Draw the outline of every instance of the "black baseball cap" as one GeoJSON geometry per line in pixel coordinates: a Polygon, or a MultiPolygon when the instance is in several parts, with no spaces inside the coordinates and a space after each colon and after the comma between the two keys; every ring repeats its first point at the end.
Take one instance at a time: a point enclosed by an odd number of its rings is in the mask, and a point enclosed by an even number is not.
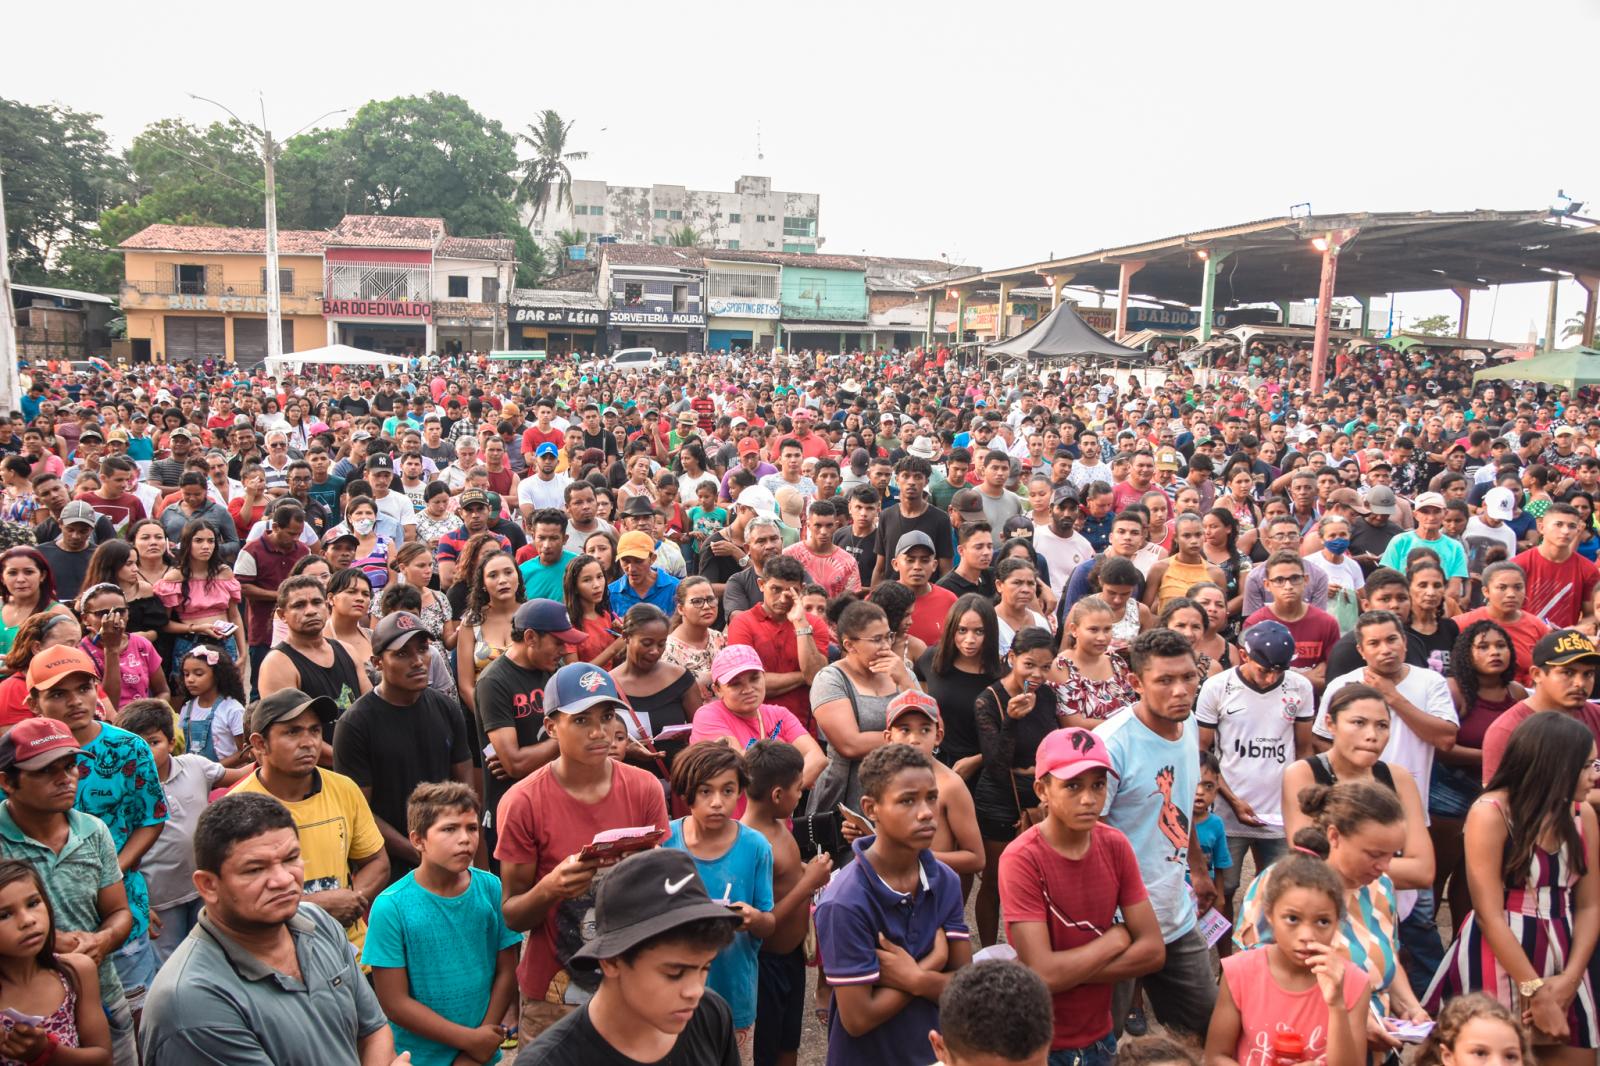
{"type": "Polygon", "coordinates": [[[324,723],[331,722],[339,716],[340,708],[331,698],[323,696],[313,697],[296,688],[287,688],[261,698],[249,708],[249,728],[251,733],[265,734],[271,723],[293,719],[308,710],[313,710],[324,723]]]}
{"type": "Polygon", "coordinates": [[[712,919],[740,922],[740,913],[710,899],[692,856],[681,849],[657,847],[628,857],[606,873],[596,893],[594,908],[594,935],[570,959],[573,966],[594,970],[600,960],[615,958],[649,940],[687,924],[712,919]]]}
{"type": "Polygon", "coordinates": [[[1554,666],[1563,666],[1585,661],[1593,665],[1600,665],[1600,651],[1586,634],[1576,629],[1560,629],[1547,634],[1534,644],[1531,655],[1532,664],[1542,669],[1554,666]]]}

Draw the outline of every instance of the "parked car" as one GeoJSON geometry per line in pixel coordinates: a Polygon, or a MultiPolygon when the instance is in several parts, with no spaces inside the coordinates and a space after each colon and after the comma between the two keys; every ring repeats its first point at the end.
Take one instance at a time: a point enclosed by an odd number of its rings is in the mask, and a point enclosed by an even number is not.
{"type": "Polygon", "coordinates": [[[654,347],[621,348],[610,356],[607,362],[611,370],[626,373],[649,373],[663,369],[666,364],[654,347]]]}

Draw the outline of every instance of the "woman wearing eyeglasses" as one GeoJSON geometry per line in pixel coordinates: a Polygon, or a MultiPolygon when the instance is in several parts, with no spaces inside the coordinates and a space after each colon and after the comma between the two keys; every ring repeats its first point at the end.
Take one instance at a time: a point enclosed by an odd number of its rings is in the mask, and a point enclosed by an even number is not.
{"type": "Polygon", "coordinates": [[[162,662],[153,645],[145,637],[127,630],[128,608],[122,589],[115,583],[107,582],[91,587],[81,594],[78,604],[78,612],[89,635],[82,640],[81,646],[95,662],[109,697],[119,710],[132,701],[151,697],[164,699],[168,694],[168,686],[162,671],[162,662]]]}
{"type": "Polygon", "coordinates": [[[692,576],[680,582],[676,590],[677,615],[681,621],[668,637],[663,660],[687,668],[706,691],[710,691],[710,674],[712,661],[726,644],[725,634],[712,628],[717,619],[719,603],[711,582],[705,577],[692,576]]]}

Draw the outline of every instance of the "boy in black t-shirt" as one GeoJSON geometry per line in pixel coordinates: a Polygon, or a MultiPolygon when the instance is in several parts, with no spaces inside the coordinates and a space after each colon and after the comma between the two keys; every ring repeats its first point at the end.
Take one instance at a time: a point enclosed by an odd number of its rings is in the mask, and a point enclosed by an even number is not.
{"type": "Polygon", "coordinates": [[[570,964],[600,969],[601,986],[586,1004],[557,1021],[527,1047],[529,1059],[544,1066],[626,1066],[643,1061],[671,1066],[736,1066],[739,1061],[728,1004],[706,986],[705,971],[720,949],[731,942],[740,914],[710,900],[691,856],[682,850],[658,848],[628,857],[609,872],[597,891],[594,910],[595,936],[574,955],[570,964]]]}

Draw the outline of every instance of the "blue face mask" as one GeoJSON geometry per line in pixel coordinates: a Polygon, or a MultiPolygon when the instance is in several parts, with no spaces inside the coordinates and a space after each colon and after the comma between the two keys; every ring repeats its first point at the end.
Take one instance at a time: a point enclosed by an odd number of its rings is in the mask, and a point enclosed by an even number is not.
{"type": "Polygon", "coordinates": [[[1348,550],[1350,543],[1349,538],[1333,538],[1324,540],[1324,545],[1327,550],[1335,555],[1342,555],[1348,550]]]}

